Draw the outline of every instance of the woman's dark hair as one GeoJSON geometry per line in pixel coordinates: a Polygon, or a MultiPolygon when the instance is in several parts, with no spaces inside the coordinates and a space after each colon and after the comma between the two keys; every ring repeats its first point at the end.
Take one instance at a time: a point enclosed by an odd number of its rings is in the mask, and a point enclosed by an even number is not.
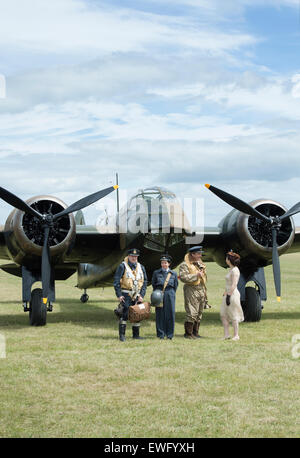
{"type": "Polygon", "coordinates": [[[238,254],[231,251],[229,252],[228,252],[226,256],[232,265],[237,266],[240,264],[240,256],[238,254]]]}

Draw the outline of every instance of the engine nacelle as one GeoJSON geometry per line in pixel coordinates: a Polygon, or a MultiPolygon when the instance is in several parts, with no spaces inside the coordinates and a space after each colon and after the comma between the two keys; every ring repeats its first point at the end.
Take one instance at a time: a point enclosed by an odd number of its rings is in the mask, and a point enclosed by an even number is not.
{"type": "MultiPolygon", "coordinates": [[[[43,238],[43,230],[41,222],[35,217],[30,214],[26,214],[16,209],[11,212],[6,221],[4,231],[8,252],[11,258],[15,263],[24,265],[29,264],[39,269],[42,254],[43,238]]],[[[49,234],[50,257],[52,262],[56,262],[64,256],[69,250],[76,236],[75,220],[73,214],[68,214],[54,222],[49,234]]],[[[51,196],[35,196],[25,202],[41,214],[45,214],[50,213],[55,214],[67,208],[66,204],[58,198],[51,196]]]]}
{"type": "MultiPolygon", "coordinates": [[[[225,258],[226,252],[231,249],[242,256],[241,269],[248,270],[255,270],[259,267],[264,267],[272,263],[272,234],[271,225],[264,221],[237,211],[233,210],[220,222],[219,226],[221,229],[226,249],[217,248],[214,254],[214,258],[219,265],[226,267],[225,258]]],[[[282,222],[277,237],[278,251],[279,255],[284,254],[291,246],[293,242],[295,233],[295,227],[292,218],[288,218],[282,222]]],[[[261,199],[250,202],[250,205],[261,213],[269,217],[281,216],[287,211],[285,207],[272,200],[261,199]]]]}

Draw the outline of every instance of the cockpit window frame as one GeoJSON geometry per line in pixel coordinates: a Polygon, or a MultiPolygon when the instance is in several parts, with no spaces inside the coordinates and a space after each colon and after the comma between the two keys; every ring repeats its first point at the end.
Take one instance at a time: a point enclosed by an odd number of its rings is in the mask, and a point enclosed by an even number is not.
{"type": "Polygon", "coordinates": [[[160,199],[159,200],[163,199],[172,200],[177,200],[177,196],[172,192],[166,189],[159,187],[150,187],[152,188],[147,188],[138,190],[138,193],[131,199],[137,198],[141,198],[145,199],[145,197],[156,198],[160,199]]]}

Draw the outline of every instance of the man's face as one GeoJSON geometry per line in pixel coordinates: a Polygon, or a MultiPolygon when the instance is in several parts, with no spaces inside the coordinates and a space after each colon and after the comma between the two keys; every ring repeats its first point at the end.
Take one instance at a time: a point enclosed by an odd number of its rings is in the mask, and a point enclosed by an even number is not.
{"type": "Polygon", "coordinates": [[[194,252],[196,253],[191,253],[193,261],[198,262],[196,261],[201,261],[201,260],[202,255],[201,252],[194,252]]]}
{"type": "Polygon", "coordinates": [[[137,262],[138,256],[132,255],[128,255],[128,258],[129,262],[133,263],[134,264],[138,263],[137,262]]]}

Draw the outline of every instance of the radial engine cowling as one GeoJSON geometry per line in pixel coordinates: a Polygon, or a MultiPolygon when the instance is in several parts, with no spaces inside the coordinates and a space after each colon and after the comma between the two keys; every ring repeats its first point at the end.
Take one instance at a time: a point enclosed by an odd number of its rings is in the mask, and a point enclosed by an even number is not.
{"type": "MultiPolygon", "coordinates": [[[[25,265],[29,264],[31,268],[40,268],[43,242],[43,230],[42,223],[35,217],[31,215],[15,209],[8,217],[4,228],[7,247],[11,258],[15,263],[25,265]]],[[[49,235],[50,256],[52,264],[56,262],[64,256],[70,248],[76,234],[75,225],[75,220],[73,214],[69,214],[55,221],[52,226],[49,235]]],[[[68,207],[64,202],[57,198],[52,196],[38,196],[27,199],[26,203],[43,215],[58,213],[68,207]]]]}
{"type": "MultiPolygon", "coordinates": [[[[271,225],[265,221],[245,214],[233,209],[221,222],[220,225],[225,243],[226,250],[232,249],[242,256],[241,268],[248,269],[266,266],[272,262],[272,234],[271,225]]],[[[284,254],[291,246],[294,240],[295,230],[294,221],[290,218],[288,218],[281,223],[277,236],[278,251],[279,255],[284,254]]],[[[277,202],[265,199],[260,199],[250,202],[250,205],[266,216],[271,217],[281,216],[286,212],[286,208],[277,202]]],[[[221,265],[226,267],[224,251],[218,250],[215,254],[216,261],[221,265]]]]}

